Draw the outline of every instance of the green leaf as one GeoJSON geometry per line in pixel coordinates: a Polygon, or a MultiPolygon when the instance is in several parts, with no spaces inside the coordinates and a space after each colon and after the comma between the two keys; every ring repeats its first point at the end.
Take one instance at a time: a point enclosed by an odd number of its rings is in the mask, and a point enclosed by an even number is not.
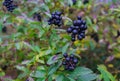
{"type": "Polygon", "coordinates": [[[96,74],[85,74],[87,75],[82,75],[78,77],[77,81],[92,81],[96,79],[96,74]]]}
{"type": "Polygon", "coordinates": [[[98,32],[97,27],[97,25],[92,25],[93,30],[96,32],[98,32]]]}
{"type": "Polygon", "coordinates": [[[16,42],[15,46],[17,50],[18,50],[22,49],[23,45],[23,43],[21,42],[17,43],[16,42]]]}
{"type": "Polygon", "coordinates": [[[75,80],[70,77],[67,78],[71,81],[77,81],[75,80]]]}
{"type": "Polygon", "coordinates": [[[2,38],[0,38],[0,46],[2,43],[2,38]]]}
{"type": "Polygon", "coordinates": [[[93,25],[91,19],[87,16],[86,15],[86,20],[88,25],[91,26],[93,25]]]}
{"type": "Polygon", "coordinates": [[[30,77],[40,78],[44,78],[45,76],[45,71],[41,70],[37,71],[36,71],[30,75],[32,76],[30,77]]]}
{"type": "Polygon", "coordinates": [[[58,69],[62,62],[60,60],[59,62],[51,66],[49,69],[48,75],[51,75],[58,69]]]}
{"type": "Polygon", "coordinates": [[[97,78],[97,75],[93,73],[93,71],[87,68],[83,67],[78,67],[68,76],[76,80],[77,78],[77,81],[91,81],[97,78]]]}
{"type": "Polygon", "coordinates": [[[64,47],[63,45],[62,52],[64,54],[66,52],[70,44],[68,42],[64,47]]]}
{"type": "Polygon", "coordinates": [[[4,72],[0,72],[0,77],[5,75],[5,73],[4,72]]]}
{"type": "Polygon", "coordinates": [[[71,0],[67,0],[68,5],[72,6],[73,5],[73,1],[71,0]]]}
{"type": "Polygon", "coordinates": [[[52,64],[56,62],[57,62],[58,58],[58,55],[53,55],[55,56],[50,57],[48,61],[47,60],[47,64],[51,65],[52,64]]]}
{"type": "Polygon", "coordinates": [[[64,75],[61,74],[57,76],[56,81],[64,81],[64,75]]]}
{"type": "Polygon", "coordinates": [[[89,41],[90,49],[93,50],[95,49],[95,45],[93,41],[89,41]]]}
{"type": "Polygon", "coordinates": [[[17,77],[21,79],[29,74],[30,72],[28,69],[23,66],[16,66],[17,69],[23,71],[23,73],[22,73],[17,77]]]}
{"type": "Polygon", "coordinates": [[[40,5],[40,10],[43,11],[49,11],[49,9],[47,5],[43,4],[40,5]]]}
{"type": "Polygon", "coordinates": [[[52,78],[52,76],[49,76],[48,79],[48,81],[53,81],[52,78]]]}
{"type": "Polygon", "coordinates": [[[78,8],[82,7],[82,2],[83,1],[79,0],[77,1],[77,5],[76,5],[78,8]]]}
{"type": "Polygon", "coordinates": [[[52,0],[45,0],[46,3],[50,2],[52,0]]]}
{"type": "Polygon", "coordinates": [[[35,81],[45,81],[45,79],[44,78],[40,78],[35,81]]]}
{"type": "Polygon", "coordinates": [[[104,65],[100,65],[99,64],[98,69],[101,73],[102,77],[104,80],[105,81],[116,81],[114,77],[113,77],[111,73],[108,72],[106,67],[104,65]]]}
{"type": "Polygon", "coordinates": [[[64,80],[62,81],[70,81],[69,77],[64,77],[64,80]]]}

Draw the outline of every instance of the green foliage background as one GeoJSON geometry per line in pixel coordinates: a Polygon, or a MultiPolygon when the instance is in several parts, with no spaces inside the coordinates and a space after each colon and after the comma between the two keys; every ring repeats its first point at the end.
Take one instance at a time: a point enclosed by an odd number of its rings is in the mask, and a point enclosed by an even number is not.
{"type": "Polygon", "coordinates": [[[120,78],[120,37],[117,37],[117,31],[120,30],[119,25],[120,27],[120,11],[119,0],[111,0],[107,2],[101,2],[94,0],[89,0],[89,4],[83,4],[83,0],[77,0],[77,4],[73,5],[72,0],[15,0],[15,2],[18,6],[13,13],[7,12],[2,4],[3,0],[0,0],[0,37],[0,80],[7,81],[24,81],[28,79],[31,81],[91,81],[95,80],[96,81],[118,81],[120,78]],[[76,19],[78,15],[82,15],[83,19],[85,19],[87,23],[88,28],[86,34],[86,38],[80,41],[71,42],[70,34],[66,33],[66,29],[71,25],[72,25],[72,21],[76,19]],[[69,71],[65,71],[62,65],[62,55],[66,52],[70,54],[74,53],[79,58],[79,62],[78,66],[75,70],[70,72],[69,71]],[[64,23],[61,27],[57,27],[53,25],[52,26],[48,25],[47,20],[51,17],[51,13],[55,11],[63,11],[63,19],[64,23]],[[33,19],[33,14],[36,12],[40,12],[43,21],[40,22],[33,19]],[[2,27],[7,26],[7,32],[2,34],[2,27]]]}

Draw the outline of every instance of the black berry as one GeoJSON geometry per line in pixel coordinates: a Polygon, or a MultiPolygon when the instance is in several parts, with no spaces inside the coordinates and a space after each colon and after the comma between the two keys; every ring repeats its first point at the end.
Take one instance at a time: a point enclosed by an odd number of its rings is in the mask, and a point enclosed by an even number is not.
{"type": "Polygon", "coordinates": [[[77,19],[80,20],[83,18],[80,16],[78,16],[77,19]]]}
{"type": "Polygon", "coordinates": [[[81,18],[81,16],[78,16],[76,21],[75,19],[73,22],[73,26],[70,26],[67,30],[68,33],[71,33],[71,40],[74,42],[76,39],[81,40],[84,38],[85,38],[85,31],[87,28],[86,21],[81,18]]]}
{"type": "Polygon", "coordinates": [[[77,34],[78,32],[75,28],[72,32],[73,34],[77,34]]]}
{"type": "Polygon", "coordinates": [[[72,28],[68,28],[67,31],[69,33],[73,32],[72,31],[72,28]]]}
{"type": "Polygon", "coordinates": [[[55,12],[53,12],[50,19],[49,18],[48,23],[49,25],[54,24],[54,25],[61,26],[62,24],[62,16],[61,18],[62,13],[57,11],[55,12]]]}
{"type": "Polygon", "coordinates": [[[73,61],[74,63],[78,63],[78,59],[76,58],[74,58],[73,61]]]}
{"type": "Polygon", "coordinates": [[[69,54],[65,53],[62,55],[66,58],[68,55],[69,54]]]}
{"type": "Polygon", "coordinates": [[[69,61],[71,59],[68,57],[67,56],[66,61],[69,61]]]}
{"type": "Polygon", "coordinates": [[[69,70],[70,71],[75,69],[78,62],[78,59],[74,56],[76,55],[74,55],[72,54],[68,56],[68,54],[66,58],[65,56],[67,55],[63,55],[64,57],[63,62],[62,63],[65,69],[65,70],[69,70]]]}
{"type": "Polygon", "coordinates": [[[6,8],[9,12],[13,12],[13,11],[17,6],[13,4],[13,0],[4,0],[3,5],[3,6],[7,7],[6,8]]]}

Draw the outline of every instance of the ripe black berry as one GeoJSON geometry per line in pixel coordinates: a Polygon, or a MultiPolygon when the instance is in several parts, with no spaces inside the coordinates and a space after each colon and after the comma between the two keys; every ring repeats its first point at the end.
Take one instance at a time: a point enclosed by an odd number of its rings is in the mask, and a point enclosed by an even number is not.
{"type": "Polygon", "coordinates": [[[71,33],[71,39],[73,42],[77,39],[76,38],[79,40],[83,40],[81,39],[85,38],[85,31],[87,28],[86,21],[84,20],[79,16],[76,18],[78,19],[73,21],[73,26],[70,26],[67,30],[68,33],[71,33]]]}
{"type": "Polygon", "coordinates": [[[77,19],[80,20],[82,19],[81,16],[78,16],[77,19]]]}
{"type": "Polygon", "coordinates": [[[76,37],[80,40],[82,40],[82,36],[80,35],[79,35],[76,37]]]}
{"type": "Polygon", "coordinates": [[[66,61],[67,61],[71,60],[70,59],[68,56],[66,59],[65,57],[66,61]]]}
{"type": "Polygon", "coordinates": [[[68,55],[67,53],[67,57],[65,57],[66,53],[64,56],[63,54],[64,58],[62,63],[65,69],[65,70],[69,70],[70,71],[75,69],[78,62],[78,59],[72,54],[68,56],[68,55]]]}
{"type": "Polygon", "coordinates": [[[72,31],[72,28],[68,28],[67,31],[69,33],[73,32],[72,31]]]}
{"type": "Polygon", "coordinates": [[[82,36],[82,38],[85,38],[85,34],[84,33],[80,33],[80,36],[82,36]]]}
{"type": "Polygon", "coordinates": [[[48,23],[49,25],[53,24],[59,26],[63,25],[62,24],[62,19],[61,15],[62,13],[57,11],[55,12],[53,12],[50,19],[49,18],[48,23]]]}
{"type": "Polygon", "coordinates": [[[66,54],[65,52],[63,56],[66,58],[68,56],[67,52],[66,54]]]}
{"type": "Polygon", "coordinates": [[[74,58],[73,62],[76,63],[78,63],[78,59],[76,58],[74,58]]]}
{"type": "Polygon", "coordinates": [[[9,12],[13,12],[13,11],[17,6],[13,4],[13,0],[4,0],[3,5],[3,6],[7,7],[6,8],[9,12]]]}
{"type": "Polygon", "coordinates": [[[2,32],[5,33],[7,32],[7,27],[4,26],[2,29],[2,32]]]}
{"type": "Polygon", "coordinates": [[[72,32],[73,34],[77,34],[78,32],[75,28],[72,32]]]}

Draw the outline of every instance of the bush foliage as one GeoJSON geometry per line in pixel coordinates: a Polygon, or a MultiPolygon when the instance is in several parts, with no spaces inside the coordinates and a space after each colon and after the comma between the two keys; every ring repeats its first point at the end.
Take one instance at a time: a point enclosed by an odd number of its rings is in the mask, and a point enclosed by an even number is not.
{"type": "MultiPolygon", "coordinates": [[[[120,5],[119,7],[120,1],[118,0],[61,0],[15,0],[11,4],[16,6],[13,10],[9,11],[7,7],[3,4],[4,0],[0,0],[0,58],[0,80],[5,81],[119,81],[120,77],[120,36],[120,27],[119,29],[120,23],[120,5]],[[71,41],[71,35],[67,31],[68,28],[73,25],[73,22],[78,19],[76,17],[81,16],[86,22],[87,29],[85,33],[85,39],[79,40],[71,41]],[[76,57],[78,62],[75,65],[73,61],[66,62],[68,66],[76,66],[71,70],[66,70],[64,64],[63,66],[63,61],[66,61],[64,57],[65,52],[69,55],[73,54],[75,59],[76,57]],[[61,12],[61,16],[56,17],[50,20],[53,12],[61,12]],[[51,23],[60,23],[56,25],[48,23],[49,19],[51,23]],[[56,21],[59,19],[60,17],[60,21],[56,21]]],[[[71,58],[66,58],[69,59],[71,58]]]]}

